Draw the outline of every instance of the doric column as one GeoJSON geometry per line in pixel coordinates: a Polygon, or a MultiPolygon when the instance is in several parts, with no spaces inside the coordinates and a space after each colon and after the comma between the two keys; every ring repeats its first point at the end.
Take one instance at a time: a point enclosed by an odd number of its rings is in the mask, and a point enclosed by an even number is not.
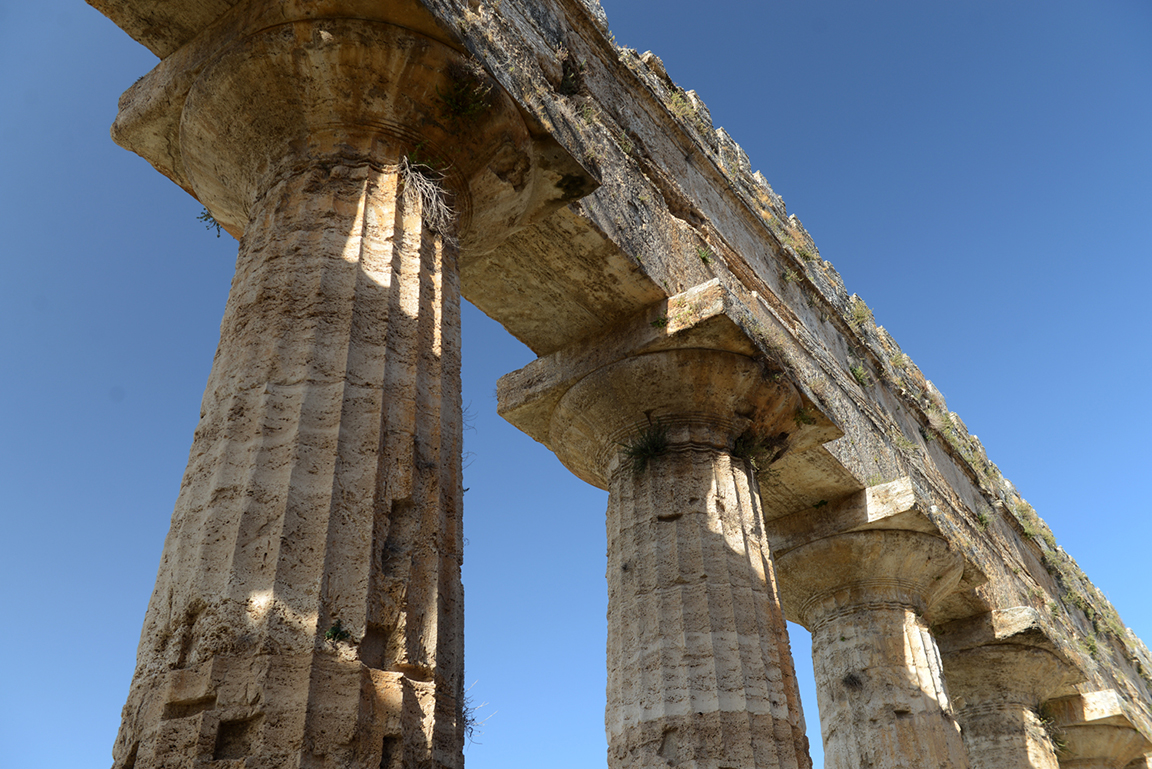
{"type": "Polygon", "coordinates": [[[501,186],[492,167],[529,175],[528,134],[513,104],[453,49],[395,26],[359,20],[325,19],[274,25],[227,43],[200,71],[183,104],[179,156],[196,195],[218,218],[244,233],[202,411],[141,638],[137,666],[114,753],[117,767],[193,767],[233,758],[247,767],[460,767],[463,759],[462,677],[460,329],[456,242],[475,215],[479,196],[509,221],[521,210],[523,179],[501,186]]]}
{"type": "Polygon", "coordinates": [[[1048,638],[1038,613],[1029,607],[1017,607],[950,624],[940,629],[939,641],[949,688],[961,726],[972,769],[1058,769],[1059,737],[1052,734],[1054,727],[1040,712],[1040,703],[1051,698],[1076,675],[1073,667],[1048,638]]]}
{"type": "Polygon", "coordinates": [[[569,466],[579,465],[608,486],[608,699],[606,713],[610,768],[681,767],[692,769],[810,767],[804,725],[791,656],[763,526],[752,458],[767,463],[786,449],[798,399],[793,389],[752,359],[732,353],[692,349],[639,355],[601,368],[582,379],[562,397],[552,419],[552,444],[569,466]]]}
{"type": "Polygon", "coordinates": [[[777,563],[782,579],[782,596],[787,616],[810,630],[827,769],[856,769],[865,765],[874,769],[965,769],[968,765],[964,746],[945,691],[939,652],[924,616],[936,600],[955,588],[964,570],[963,560],[942,538],[921,532],[881,529],[837,534],[810,542],[778,556],[777,563]]]}
{"type": "Polygon", "coordinates": [[[1119,693],[1114,690],[1101,690],[1064,697],[1045,703],[1045,708],[1063,744],[1059,759],[1061,769],[1123,769],[1144,755],[1152,748],[1152,743],[1141,733],[1127,713],[1119,693]]]}

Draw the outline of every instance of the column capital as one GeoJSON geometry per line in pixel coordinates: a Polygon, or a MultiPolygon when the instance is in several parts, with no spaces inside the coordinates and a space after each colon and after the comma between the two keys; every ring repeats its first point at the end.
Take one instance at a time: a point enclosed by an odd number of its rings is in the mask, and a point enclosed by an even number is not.
{"type": "Polygon", "coordinates": [[[964,572],[964,559],[940,537],[916,531],[878,529],[843,533],[810,542],[787,552],[776,561],[781,575],[781,596],[786,616],[811,630],[829,616],[866,607],[883,605],[905,607],[922,615],[958,585],[964,572]]]}
{"type": "Polygon", "coordinates": [[[978,616],[945,624],[937,630],[937,639],[945,665],[950,689],[958,708],[975,707],[987,702],[1019,704],[1030,708],[1059,694],[1065,687],[1082,679],[1082,673],[1052,640],[1039,612],[1031,607],[1022,606],[995,610],[978,616]]]}
{"type": "MultiPolygon", "coordinates": [[[[748,404],[771,400],[784,405],[777,434],[787,432],[787,456],[826,452],[821,445],[843,434],[782,371],[770,364],[739,322],[749,312],[742,302],[715,279],[653,305],[599,337],[539,358],[521,369],[501,377],[497,387],[499,413],[512,424],[553,450],[572,472],[589,483],[608,489],[606,449],[618,449],[616,431],[626,436],[649,424],[645,411],[670,423],[672,413],[727,415],[728,449],[745,429],[753,429],[759,437],[767,437],[768,412],[748,408],[748,404]],[[634,378],[634,388],[646,388],[640,398],[638,390],[616,394],[624,399],[605,407],[611,410],[632,409],[622,426],[619,415],[570,413],[578,397],[599,401],[589,395],[568,394],[577,388],[616,387],[604,380],[615,365],[650,367],[651,375],[634,378]],[[677,376],[675,359],[690,363],[691,378],[683,383],[668,378],[677,376]],[[725,375],[708,374],[706,357],[715,360],[727,359],[725,375]],[[724,381],[724,375],[763,383],[750,389],[736,380],[724,381]],[[650,357],[672,351],[673,358],[650,357]]],[[[858,483],[845,472],[848,492],[858,483]]]]}
{"type": "Polygon", "coordinates": [[[185,173],[198,198],[220,221],[246,227],[256,199],[280,179],[317,165],[369,163],[383,168],[405,161],[424,170],[449,192],[460,232],[468,231],[477,199],[502,220],[522,214],[532,195],[532,142],[527,126],[513,102],[482,69],[445,44],[390,24],[353,19],[311,19],[287,22],[254,32],[223,49],[203,68],[189,90],[180,118],[180,147],[185,173]]]}
{"type": "Polygon", "coordinates": [[[246,231],[253,195],[303,158],[321,162],[371,161],[385,166],[407,156],[433,168],[453,195],[464,251],[478,253],[490,250],[512,231],[595,189],[597,182],[497,85],[428,11],[412,0],[382,3],[336,0],[327,3],[255,2],[238,4],[171,54],[123,94],[111,135],[118,144],[141,155],[163,174],[200,199],[222,225],[238,239],[246,231]]]}
{"type": "Polygon", "coordinates": [[[740,435],[752,436],[775,457],[787,449],[790,435],[797,427],[793,417],[802,400],[783,374],[760,360],[726,351],[702,349],[674,349],[633,356],[607,365],[585,376],[562,396],[552,416],[550,435],[558,456],[568,467],[578,467],[604,485],[623,462],[621,449],[645,431],[661,430],[671,446],[698,446],[731,452],[740,435]]]}
{"type": "Polygon", "coordinates": [[[1152,749],[1152,744],[1138,729],[1128,714],[1121,697],[1116,690],[1108,689],[1059,698],[1044,703],[1045,710],[1060,734],[1065,746],[1060,762],[1062,769],[1122,769],[1152,749]]]}

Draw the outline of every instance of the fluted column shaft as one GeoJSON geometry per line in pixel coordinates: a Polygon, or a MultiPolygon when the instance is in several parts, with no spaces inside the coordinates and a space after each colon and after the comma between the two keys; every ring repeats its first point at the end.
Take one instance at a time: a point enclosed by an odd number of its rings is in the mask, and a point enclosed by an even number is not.
{"type": "Polygon", "coordinates": [[[214,661],[211,678],[230,688],[244,675],[258,691],[269,685],[309,692],[303,700],[252,693],[258,703],[217,701],[223,722],[259,719],[265,726],[245,739],[262,741],[264,756],[288,758],[317,749],[316,741],[352,744],[361,695],[359,660],[374,671],[391,671],[406,700],[408,726],[420,734],[377,734],[376,754],[390,738],[422,762],[458,741],[462,657],[459,331],[459,291],[453,249],[422,225],[419,199],[403,195],[397,171],[364,164],[309,169],[280,182],[259,201],[241,248],[208,389],[142,637],[136,688],[150,688],[149,677],[214,661]],[[446,735],[426,733],[425,721],[446,735]]]}
{"type": "Polygon", "coordinates": [[[792,767],[809,766],[793,665],[761,518],[758,491],[745,462],[722,448],[724,435],[710,441],[674,445],[667,455],[653,460],[643,474],[623,467],[612,479],[607,517],[609,606],[607,727],[612,767],[667,766],[716,769],[727,766],[792,767]]]}
{"type": "Polygon", "coordinates": [[[1035,703],[999,701],[957,710],[957,717],[963,726],[972,769],[1058,769],[1059,765],[1055,749],[1041,719],[1034,711],[1035,703]]]}
{"type": "Polygon", "coordinates": [[[957,582],[964,564],[938,537],[904,531],[869,531],[836,535],[791,550],[778,560],[779,571],[785,575],[785,603],[790,618],[812,631],[812,649],[827,769],[855,769],[864,765],[876,769],[966,769],[970,764],[945,689],[939,652],[923,615],[936,598],[957,582]]]}

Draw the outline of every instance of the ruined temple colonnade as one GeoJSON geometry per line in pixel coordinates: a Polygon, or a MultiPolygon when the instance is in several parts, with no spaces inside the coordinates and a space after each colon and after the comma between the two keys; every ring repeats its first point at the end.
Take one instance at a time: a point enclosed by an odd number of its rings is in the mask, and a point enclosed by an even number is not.
{"type": "Polygon", "coordinates": [[[713,133],[701,102],[689,122],[661,96],[671,86],[657,58],[629,57],[614,48],[594,0],[493,4],[444,0],[89,1],[158,55],[162,62],[123,95],[112,136],[196,197],[241,244],[220,339],[147,615],[114,756],[116,769],[345,769],[459,769],[464,738],[460,348],[460,296],[466,295],[540,355],[498,382],[499,413],[554,452],[577,477],[608,491],[608,765],[614,769],[806,769],[812,765],[784,616],[810,629],[828,769],[1039,769],[1138,766],[1148,748],[1148,709],[1128,668],[1095,668],[1070,643],[1068,626],[1023,604],[1027,590],[1058,589],[1015,530],[973,535],[974,508],[998,495],[973,480],[972,453],[926,446],[937,425],[907,392],[869,390],[850,362],[880,366],[860,328],[845,320],[833,285],[797,303],[776,280],[806,266],[807,234],[722,131],[713,133]],[[908,459],[915,434],[926,438],[919,460],[908,459]]]}

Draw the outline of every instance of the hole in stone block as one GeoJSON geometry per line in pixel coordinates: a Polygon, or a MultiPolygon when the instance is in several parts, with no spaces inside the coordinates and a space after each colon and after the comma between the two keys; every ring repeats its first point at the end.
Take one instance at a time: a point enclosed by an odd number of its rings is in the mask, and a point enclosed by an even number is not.
{"type": "Polygon", "coordinates": [[[199,699],[166,703],[161,719],[166,720],[184,718],[194,716],[211,708],[215,705],[215,694],[199,699]]]}
{"type": "Polygon", "coordinates": [[[400,737],[396,736],[386,736],[383,741],[380,765],[379,769],[401,769],[402,765],[403,751],[400,737]]]}
{"type": "Polygon", "coordinates": [[[213,760],[239,759],[249,755],[256,737],[260,720],[259,716],[242,720],[222,721],[219,725],[213,760]]]}
{"type": "Polygon", "coordinates": [[[850,672],[842,678],[842,682],[847,689],[854,690],[861,690],[864,686],[864,681],[859,675],[853,672],[850,672]]]}
{"type": "Polygon", "coordinates": [[[377,626],[369,624],[366,629],[364,636],[359,646],[359,654],[362,662],[368,667],[376,669],[386,669],[386,654],[388,639],[388,635],[385,630],[377,626]]]}

